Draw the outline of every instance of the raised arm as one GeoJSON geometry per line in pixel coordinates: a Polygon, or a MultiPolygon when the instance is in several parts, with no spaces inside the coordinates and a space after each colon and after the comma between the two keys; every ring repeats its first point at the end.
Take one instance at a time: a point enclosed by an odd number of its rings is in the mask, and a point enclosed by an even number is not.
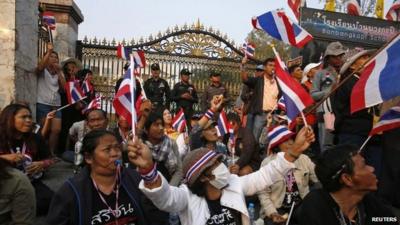
{"type": "Polygon", "coordinates": [[[130,162],[138,168],[142,178],[142,180],[139,185],[139,189],[154,203],[156,207],[163,211],[172,212],[178,212],[183,210],[187,208],[188,200],[188,190],[186,186],[176,187],[170,186],[165,178],[156,170],[156,165],[153,161],[151,152],[148,147],[140,140],[136,138],[135,142],[129,141],[128,144],[128,155],[130,162]]]}
{"type": "Polygon", "coordinates": [[[53,44],[50,42],[48,42],[47,45],[47,51],[43,58],[39,63],[36,70],[38,75],[39,73],[40,75],[40,71],[41,72],[47,67],[49,62],[49,58],[51,54],[53,51],[53,44]]]}
{"type": "Polygon", "coordinates": [[[248,78],[248,74],[246,70],[245,69],[245,65],[247,62],[248,60],[246,55],[242,60],[240,67],[240,69],[241,79],[243,83],[246,82],[247,82],[248,78]]]}

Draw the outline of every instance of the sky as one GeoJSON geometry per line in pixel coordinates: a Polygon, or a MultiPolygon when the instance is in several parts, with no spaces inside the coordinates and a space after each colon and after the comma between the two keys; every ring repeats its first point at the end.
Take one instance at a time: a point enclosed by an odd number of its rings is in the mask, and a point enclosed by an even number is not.
{"type": "MultiPolygon", "coordinates": [[[[284,8],[290,17],[294,19],[294,15],[288,7],[286,0],[139,0],[75,0],[84,17],[84,21],[79,26],[79,39],[81,40],[85,35],[89,38],[97,37],[98,38],[112,40],[114,37],[117,41],[122,39],[131,40],[133,37],[136,41],[141,37],[147,37],[151,34],[156,35],[159,31],[164,32],[168,27],[181,26],[186,23],[191,24],[195,22],[199,19],[202,24],[207,27],[211,26],[215,29],[219,29],[223,34],[227,34],[229,39],[233,39],[236,44],[243,43],[247,35],[252,29],[251,22],[251,18],[262,14],[268,11],[276,9],[284,8]]],[[[308,7],[322,9],[323,5],[320,0],[307,0],[308,7]]],[[[391,0],[385,0],[385,8],[390,7],[391,0]]]]}

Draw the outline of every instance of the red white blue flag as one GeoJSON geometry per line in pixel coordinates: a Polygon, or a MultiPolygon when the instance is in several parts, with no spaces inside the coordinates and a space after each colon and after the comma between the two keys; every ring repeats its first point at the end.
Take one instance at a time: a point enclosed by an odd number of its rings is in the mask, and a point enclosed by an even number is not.
{"type": "Polygon", "coordinates": [[[82,110],[82,113],[84,113],[88,111],[88,110],[95,109],[101,109],[101,99],[102,99],[101,95],[100,95],[96,97],[88,104],[86,108],[82,110]]]}
{"type": "Polygon", "coordinates": [[[45,11],[47,12],[43,12],[42,19],[44,24],[48,26],[51,30],[55,30],[56,26],[56,22],[54,14],[51,12],[45,11]]]}
{"type": "Polygon", "coordinates": [[[288,4],[290,8],[293,12],[297,19],[299,20],[300,16],[300,7],[304,7],[306,3],[306,1],[304,0],[288,0],[288,4]]]}
{"type": "Polygon", "coordinates": [[[175,130],[182,133],[185,131],[186,126],[186,122],[184,112],[182,108],[181,108],[179,112],[177,113],[173,119],[172,125],[175,130]]]}
{"type": "Polygon", "coordinates": [[[222,136],[230,132],[232,132],[229,121],[227,119],[226,114],[224,110],[222,110],[219,115],[217,123],[217,127],[218,133],[222,136]]]}
{"type": "Polygon", "coordinates": [[[90,93],[92,93],[94,89],[93,88],[92,84],[90,82],[87,78],[87,76],[83,82],[82,87],[83,94],[84,92],[87,96],[90,93]]]}
{"type": "Polygon", "coordinates": [[[135,75],[139,75],[140,73],[140,68],[144,68],[146,65],[146,61],[144,51],[140,50],[136,50],[138,51],[132,51],[133,58],[135,63],[134,73],[135,75]]]}
{"type": "Polygon", "coordinates": [[[400,4],[400,0],[396,0],[392,5],[388,11],[386,15],[386,19],[392,21],[398,21],[400,20],[399,16],[400,4]]]}
{"type": "Polygon", "coordinates": [[[134,95],[136,87],[136,83],[133,71],[134,64],[133,57],[131,57],[131,63],[130,67],[126,72],[119,88],[114,98],[113,102],[113,106],[117,114],[122,117],[126,119],[128,123],[132,126],[132,131],[134,131],[137,115],[136,116],[135,104],[133,103],[134,95]]]}
{"type": "Polygon", "coordinates": [[[278,109],[283,110],[281,111],[286,111],[286,105],[285,101],[284,96],[280,96],[282,97],[278,100],[278,109]]]}
{"type": "Polygon", "coordinates": [[[234,133],[233,129],[230,124],[227,118],[226,114],[224,110],[222,110],[219,115],[216,128],[217,128],[218,135],[223,137],[224,136],[229,133],[229,137],[228,144],[229,149],[233,149],[235,143],[234,142],[234,133]]]}
{"type": "Polygon", "coordinates": [[[364,70],[361,75],[359,80],[353,88],[351,96],[351,112],[353,113],[362,109],[370,107],[378,104],[400,95],[400,78],[399,74],[400,68],[400,59],[399,55],[400,49],[400,37],[398,34],[392,41],[364,66],[364,70]]]}
{"type": "Polygon", "coordinates": [[[360,16],[361,14],[361,8],[358,0],[348,0],[346,3],[347,12],[349,15],[360,16]]]}
{"type": "Polygon", "coordinates": [[[277,80],[280,87],[282,91],[282,95],[284,99],[286,110],[286,114],[288,118],[289,126],[291,129],[295,124],[295,118],[307,107],[313,104],[314,102],[312,98],[308,92],[301,86],[301,84],[292,77],[290,75],[287,70],[285,64],[281,60],[278,54],[276,53],[275,66],[275,71],[277,80]]]}
{"type": "Polygon", "coordinates": [[[300,48],[307,44],[307,43],[313,39],[312,35],[300,26],[294,22],[289,19],[286,14],[282,11],[271,11],[259,16],[252,19],[252,24],[255,29],[263,30],[276,39],[284,42],[293,46],[300,48]]]}
{"type": "Polygon", "coordinates": [[[241,49],[241,50],[246,56],[250,57],[254,57],[255,51],[255,45],[251,43],[247,42],[248,43],[244,43],[241,49]]]}
{"type": "Polygon", "coordinates": [[[271,149],[277,146],[282,143],[289,138],[295,134],[287,128],[288,127],[281,125],[277,125],[279,126],[273,127],[269,130],[268,135],[269,144],[268,149],[271,149]]]}
{"type": "Polygon", "coordinates": [[[378,123],[376,124],[375,125],[370,132],[370,136],[374,135],[378,133],[393,129],[400,127],[400,106],[395,106],[391,108],[388,111],[382,115],[378,123]]]}
{"type": "Polygon", "coordinates": [[[117,49],[117,57],[120,58],[127,60],[129,59],[129,55],[131,54],[132,50],[132,48],[126,47],[120,44],[118,44],[117,49]]]}
{"type": "Polygon", "coordinates": [[[85,95],[79,86],[79,83],[74,81],[68,81],[67,83],[66,81],[65,87],[67,98],[67,100],[69,104],[73,104],[81,100],[85,97],[85,95]]]}

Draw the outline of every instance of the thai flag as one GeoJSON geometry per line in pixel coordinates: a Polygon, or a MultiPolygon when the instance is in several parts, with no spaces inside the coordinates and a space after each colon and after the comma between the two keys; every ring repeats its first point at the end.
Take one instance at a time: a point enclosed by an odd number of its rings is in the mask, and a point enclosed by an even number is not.
{"type": "Polygon", "coordinates": [[[269,144],[268,149],[271,149],[282,143],[284,140],[293,135],[295,134],[287,128],[288,127],[281,125],[277,125],[279,126],[273,127],[269,130],[268,135],[269,144]]]}
{"type": "Polygon", "coordinates": [[[378,123],[376,124],[375,125],[370,132],[370,136],[374,135],[378,133],[393,129],[400,127],[400,106],[395,106],[391,108],[386,112],[386,113],[382,115],[378,123]]]}
{"type": "Polygon", "coordinates": [[[173,119],[172,125],[175,130],[182,133],[185,131],[186,126],[186,122],[184,112],[182,108],[181,108],[179,112],[177,113],[173,119]]]}
{"type": "Polygon", "coordinates": [[[278,101],[278,109],[283,110],[281,111],[286,111],[286,105],[285,100],[283,96],[281,96],[281,97],[278,101]]]}
{"type": "Polygon", "coordinates": [[[392,21],[399,21],[399,14],[400,4],[400,0],[396,0],[392,5],[388,11],[386,15],[386,19],[392,21]]]}
{"type": "Polygon", "coordinates": [[[241,50],[246,56],[250,57],[254,57],[255,51],[255,45],[251,43],[244,43],[241,49],[241,50]]]}
{"type": "Polygon", "coordinates": [[[231,129],[229,122],[227,119],[226,114],[224,110],[222,110],[219,115],[217,123],[217,127],[218,133],[222,136],[230,132],[232,132],[231,129]]]}
{"type": "Polygon", "coordinates": [[[65,85],[65,89],[67,97],[67,100],[69,104],[73,104],[81,100],[85,97],[85,95],[79,86],[79,83],[74,81],[68,81],[65,85]]]}
{"type": "Polygon", "coordinates": [[[361,8],[358,0],[348,0],[346,3],[347,12],[349,15],[360,16],[361,14],[361,8]]]}
{"type": "Polygon", "coordinates": [[[282,91],[282,95],[284,99],[286,108],[286,114],[288,118],[289,126],[291,129],[295,124],[295,118],[301,113],[303,109],[313,104],[314,102],[312,98],[308,92],[303,88],[299,82],[298,82],[287,72],[286,67],[282,61],[276,52],[275,67],[275,71],[277,80],[280,87],[282,91]]]}
{"type": "Polygon", "coordinates": [[[92,85],[86,77],[85,80],[83,82],[82,86],[82,90],[87,96],[90,93],[94,92],[92,91],[94,90],[92,85]]]}
{"type": "Polygon", "coordinates": [[[144,68],[146,65],[146,61],[144,53],[144,51],[140,50],[136,51],[132,51],[133,56],[135,64],[135,69],[134,73],[135,75],[139,75],[140,73],[140,68],[144,68]]]}
{"type": "Polygon", "coordinates": [[[135,104],[134,104],[132,99],[135,99],[133,95],[134,95],[136,87],[136,83],[135,78],[133,73],[134,61],[131,54],[131,63],[130,67],[126,72],[119,88],[114,98],[113,102],[113,106],[117,114],[122,117],[126,119],[133,129],[132,130],[133,132],[135,127],[137,116],[135,108],[135,104]]]}
{"type": "Polygon", "coordinates": [[[400,49],[400,37],[398,34],[392,41],[364,66],[364,70],[361,75],[359,80],[352,89],[351,100],[351,112],[353,113],[359,110],[370,107],[400,95],[400,79],[399,75],[400,67],[400,59],[399,55],[400,49]]]}
{"type": "Polygon", "coordinates": [[[132,51],[132,48],[129,48],[124,46],[120,44],[117,47],[117,57],[120,58],[127,60],[129,59],[129,56],[132,51]]]}
{"type": "Polygon", "coordinates": [[[82,110],[82,112],[83,114],[89,110],[92,109],[101,109],[101,99],[102,99],[101,95],[99,95],[90,102],[85,109],[82,110]]]}
{"type": "Polygon", "coordinates": [[[229,149],[233,149],[231,148],[234,147],[234,134],[233,129],[230,124],[227,118],[226,114],[224,110],[222,110],[219,115],[216,128],[217,130],[218,136],[222,137],[229,133],[229,138],[228,143],[229,149]]]}
{"type": "Polygon", "coordinates": [[[255,29],[261,29],[268,33],[271,36],[279,40],[296,47],[301,48],[306,44],[313,39],[312,35],[310,34],[304,29],[294,22],[289,19],[286,14],[282,11],[271,11],[259,16],[252,19],[252,24],[255,29]]]}
{"type": "Polygon", "coordinates": [[[304,7],[306,2],[305,0],[288,0],[288,4],[291,9],[298,20],[299,20],[300,16],[300,7],[304,7]]]}
{"type": "Polygon", "coordinates": [[[43,12],[43,17],[42,15],[43,23],[46,25],[52,30],[55,30],[56,26],[56,22],[54,14],[51,12],[45,11],[47,12],[43,12]]]}

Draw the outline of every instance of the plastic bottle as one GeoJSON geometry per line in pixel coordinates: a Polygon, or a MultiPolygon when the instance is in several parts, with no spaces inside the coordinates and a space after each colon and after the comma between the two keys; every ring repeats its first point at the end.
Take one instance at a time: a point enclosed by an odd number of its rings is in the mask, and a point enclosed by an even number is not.
{"type": "MultiPolygon", "coordinates": [[[[25,173],[26,173],[26,169],[28,166],[32,164],[32,158],[28,155],[24,154],[23,166],[24,168],[25,173]]],[[[31,178],[36,179],[38,179],[42,177],[43,173],[44,172],[38,172],[33,174],[32,173],[31,178]]]]}
{"type": "Polygon", "coordinates": [[[250,225],[254,225],[255,217],[255,208],[253,203],[249,203],[248,208],[249,215],[250,219],[250,225]]]}

